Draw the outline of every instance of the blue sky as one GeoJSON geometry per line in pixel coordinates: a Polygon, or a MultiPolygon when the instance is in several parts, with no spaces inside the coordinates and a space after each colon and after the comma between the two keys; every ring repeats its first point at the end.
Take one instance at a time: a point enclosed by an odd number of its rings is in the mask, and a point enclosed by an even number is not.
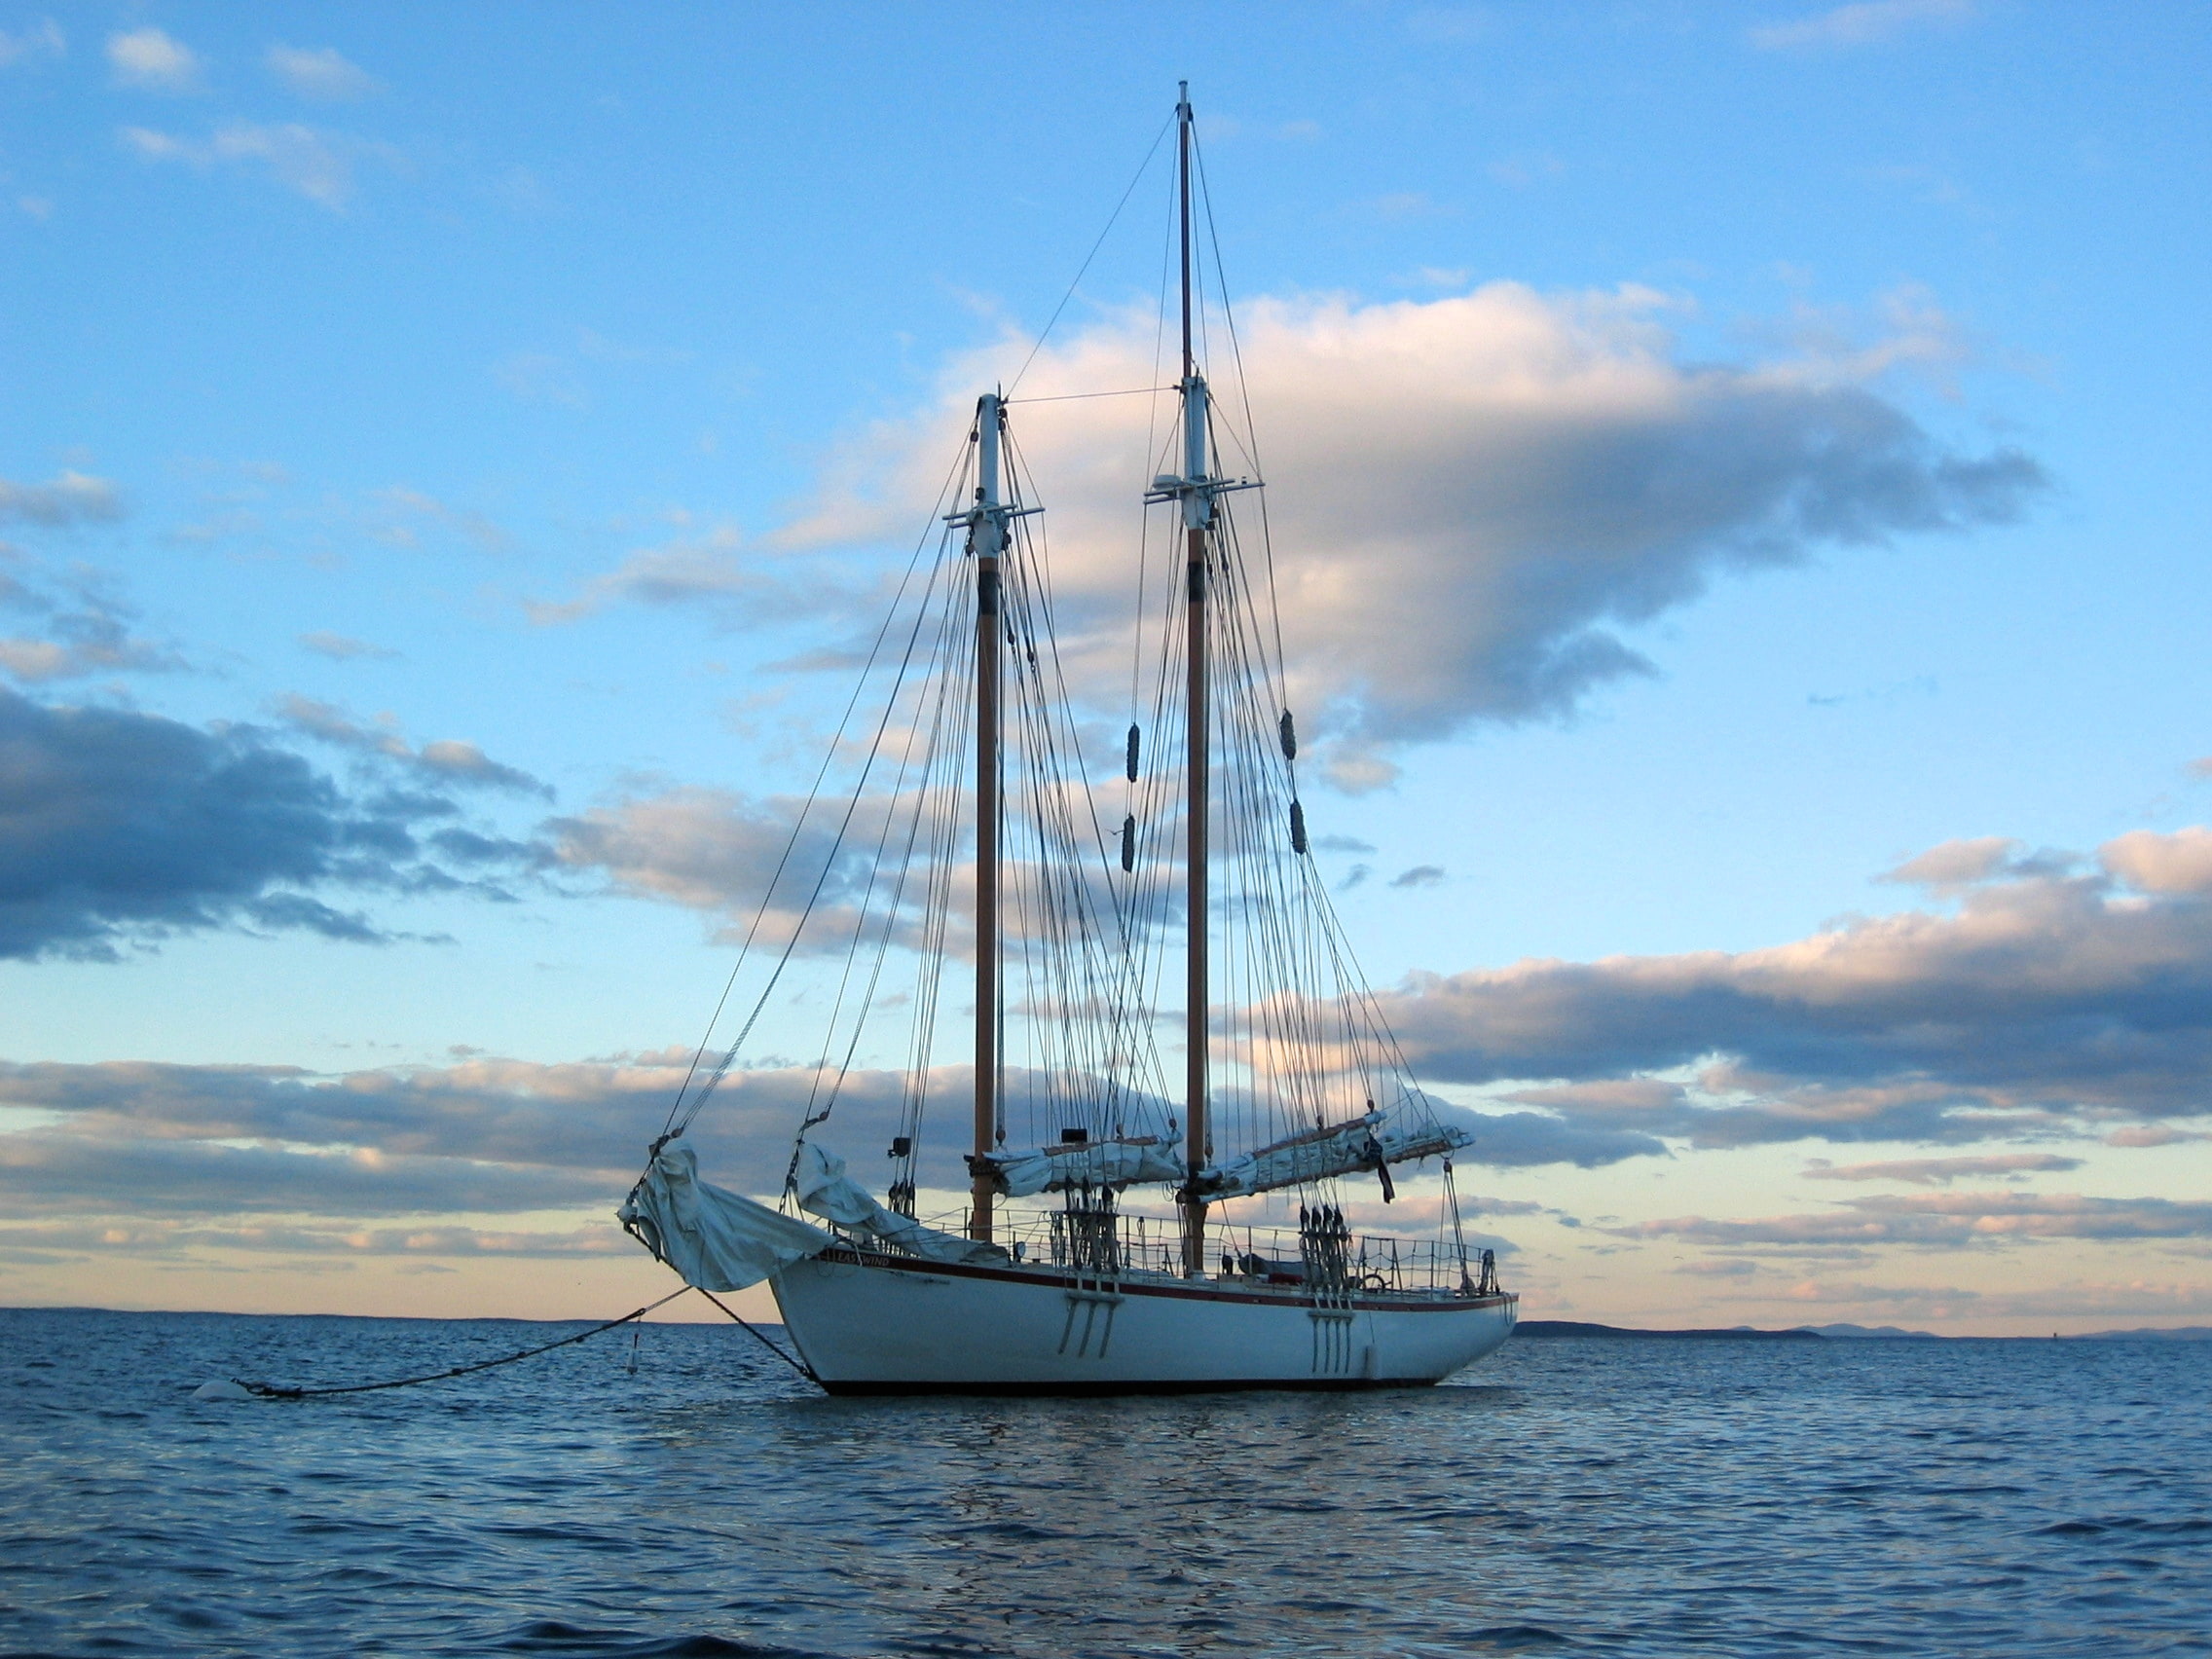
{"type": "MultiPolygon", "coordinates": [[[[2212,1050],[2207,672],[2203,255],[2205,13],[1872,0],[1861,5],[875,8],[0,7],[0,626],[15,757],[1,773],[0,1056],[11,1072],[6,1300],[593,1312],[652,1271],[600,1239],[607,1150],[542,1156],[459,1125],[558,1107],[567,1135],[661,1087],[644,1056],[695,1038],[729,958],[708,872],[745,868],[725,816],[800,779],[839,688],[788,663],[852,631],[836,602],[920,525],[907,477],[979,383],[1020,362],[1190,77],[1233,296],[1272,355],[1255,373],[1276,500],[1316,595],[1353,579],[1383,599],[1290,609],[1291,654],[1347,667],[1314,682],[1345,787],[1310,802],[1315,828],[1375,848],[1326,856],[1352,934],[1456,1099],[1659,1145],[1482,1171],[1531,1302],[1620,1320],[1856,1318],[1981,1330],[2203,1320],[2207,1307],[2204,1121],[2187,1084],[2212,1050]],[[163,873],[131,900],[91,831],[246,754],[267,813],[196,843],[166,819],[163,873]],[[1658,447],[1645,491],[1683,515],[1678,535],[1606,509],[1623,429],[1658,447]],[[1602,634],[1630,667],[1524,683],[1510,663],[1602,634]],[[296,1122],[269,1067],[369,1102],[357,1120],[296,1122]],[[584,856],[573,824],[624,829],[629,862],[584,856]],[[457,825],[486,839],[473,864],[429,839],[457,825]]],[[[1147,183],[1085,277],[1039,373],[1074,382],[1155,291],[1163,196],[1147,183]]],[[[1074,461],[1113,430],[1039,410],[1037,451],[1074,461]]],[[[1041,472],[1046,501],[1080,528],[1109,508],[1041,472]]]]}

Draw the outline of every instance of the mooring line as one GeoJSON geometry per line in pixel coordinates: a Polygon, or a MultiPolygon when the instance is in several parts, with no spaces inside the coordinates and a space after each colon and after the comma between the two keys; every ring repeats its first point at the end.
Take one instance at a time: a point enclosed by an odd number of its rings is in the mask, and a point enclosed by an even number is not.
{"type": "Polygon", "coordinates": [[[453,1379],[509,1364],[556,1349],[636,1321],[694,1288],[686,1284],[660,1300],[585,1331],[511,1354],[429,1374],[362,1384],[317,1387],[291,1387],[232,1379],[236,1385],[260,1398],[298,1399],[384,1390],[453,1379]]]}
{"type": "Polygon", "coordinates": [[[819,1385],[821,1380],[803,1357],[794,1359],[771,1340],[745,1320],[711,1292],[699,1287],[689,1287],[699,1289],[699,1293],[806,1380],[819,1385]]]}

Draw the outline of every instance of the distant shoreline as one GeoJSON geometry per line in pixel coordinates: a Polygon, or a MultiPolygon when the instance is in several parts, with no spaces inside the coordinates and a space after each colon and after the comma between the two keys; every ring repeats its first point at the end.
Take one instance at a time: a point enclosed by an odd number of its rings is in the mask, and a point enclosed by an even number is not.
{"type": "MultiPolygon", "coordinates": [[[[1770,1330],[1744,1326],[1721,1328],[1658,1329],[1620,1327],[1585,1321],[1521,1319],[1516,1328],[1515,1337],[1541,1340],[1736,1340],[1758,1341],[1790,1340],[1832,1341],[2050,1341],[2052,1337],[1947,1337],[1935,1333],[1888,1327],[1871,1328],[1849,1325],[1770,1330]]],[[[2212,1341],[2212,1326],[2153,1327],[2055,1335],[2061,1341],[2127,1340],[2212,1341]]]]}
{"type": "MultiPolygon", "coordinates": [[[[1769,1330],[1751,1327],[1648,1329],[1571,1320],[1521,1319],[1515,1328],[1516,1337],[1538,1340],[1951,1341],[2048,1342],[2052,1336],[1949,1336],[1890,1326],[1866,1327],[1847,1324],[1769,1330]]],[[[19,1313],[85,1313],[129,1317],[353,1319],[429,1324],[483,1323],[569,1325],[598,1322],[584,1315],[551,1318],[505,1315],[424,1315],[323,1312],[272,1313],[214,1309],[155,1309],[58,1305],[0,1305],[0,1315],[19,1313]]],[[[2212,1342],[2212,1325],[2143,1327],[2057,1335],[2061,1341],[2137,1340],[2212,1342]]],[[[663,1320],[654,1323],[720,1325],[723,1320],[663,1320]]],[[[782,1329],[776,1320],[756,1319],[751,1323],[770,1329],[782,1329]]]]}
{"type": "Polygon", "coordinates": [[[1516,1338],[1556,1339],[1653,1340],[1660,1339],[1737,1340],[1826,1340],[1811,1329],[1765,1330],[1747,1327],[1721,1328],[1659,1329],[1625,1328],[1581,1321],[1522,1319],[1515,1328],[1516,1338]]]}

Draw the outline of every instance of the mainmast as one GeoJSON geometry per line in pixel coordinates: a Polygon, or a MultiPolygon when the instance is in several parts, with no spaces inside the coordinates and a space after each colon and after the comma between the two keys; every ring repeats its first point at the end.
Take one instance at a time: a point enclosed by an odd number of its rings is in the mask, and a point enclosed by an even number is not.
{"type": "MultiPolygon", "coordinates": [[[[1184,464],[1179,490],[1186,539],[1187,645],[1186,734],[1187,779],[1187,987],[1186,1169],[1193,1188],[1207,1164],[1209,1016],[1208,931],[1209,683],[1207,653],[1207,531],[1212,517],[1212,494],[1207,484],[1206,389],[1194,356],[1191,169],[1193,115],[1186,82],[1180,84],[1177,109],[1184,464]]],[[[1206,1202],[1187,1195],[1183,1204],[1183,1266],[1187,1275],[1204,1270],[1206,1202]]]]}
{"type": "MultiPolygon", "coordinates": [[[[979,1159],[995,1151],[1000,1047],[999,1018],[999,957],[1001,723],[1001,559],[1010,516],[1000,498],[1002,398],[996,393],[982,395],[977,405],[976,504],[968,516],[970,548],[977,566],[977,735],[976,812],[977,866],[974,1149],[979,1159]]],[[[971,1239],[989,1242],[993,1234],[993,1185],[978,1165],[972,1184],[971,1239]]]]}

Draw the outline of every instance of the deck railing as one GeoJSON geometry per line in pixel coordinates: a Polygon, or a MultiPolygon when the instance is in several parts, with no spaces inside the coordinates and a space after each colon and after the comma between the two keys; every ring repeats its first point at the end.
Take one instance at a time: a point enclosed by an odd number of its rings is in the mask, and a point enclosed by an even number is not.
{"type": "MultiPolygon", "coordinates": [[[[1210,1228],[1207,1276],[1213,1280],[1339,1294],[1491,1295],[1498,1290],[1491,1251],[1460,1253],[1450,1241],[1350,1233],[1341,1222],[1318,1222],[1303,1228],[1274,1228],[1217,1223],[1210,1228]]],[[[1001,1212],[995,1233],[997,1240],[1016,1261],[1105,1277],[1144,1274],[1183,1278],[1180,1218],[1073,1208],[1001,1212]]],[[[924,1224],[957,1234],[966,1222],[965,1212],[927,1218],[924,1224]]],[[[880,1240],[855,1235],[854,1244],[877,1252],[891,1247],[880,1240]]]]}

